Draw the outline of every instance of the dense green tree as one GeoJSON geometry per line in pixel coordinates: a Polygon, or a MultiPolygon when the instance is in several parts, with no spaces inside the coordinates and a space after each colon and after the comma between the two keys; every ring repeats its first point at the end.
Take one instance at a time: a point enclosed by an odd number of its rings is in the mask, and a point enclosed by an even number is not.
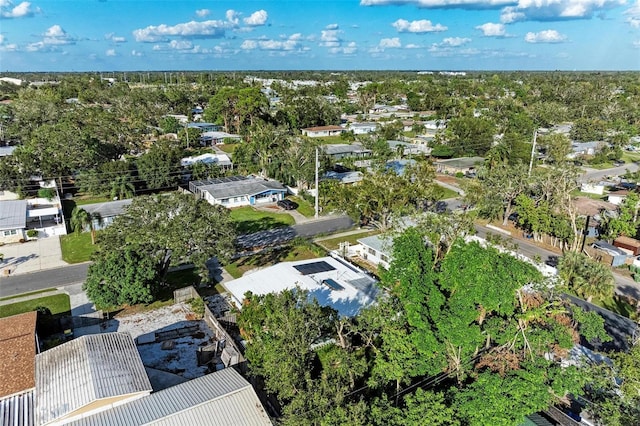
{"type": "Polygon", "coordinates": [[[158,272],[153,258],[146,256],[140,248],[133,246],[127,246],[117,251],[100,252],[89,267],[87,278],[82,289],[87,293],[87,297],[100,309],[111,309],[128,304],[149,303],[153,301],[157,295],[159,288],[158,272]]]}
{"type": "Polygon", "coordinates": [[[636,236],[637,230],[638,209],[640,208],[640,197],[635,193],[629,193],[620,205],[618,209],[618,213],[617,217],[605,217],[603,229],[603,233],[607,239],[614,239],[621,235],[634,238],[636,236]]]}
{"type": "Polygon", "coordinates": [[[490,120],[481,117],[465,116],[466,117],[454,118],[447,123],[447,130],[450,134],[450,139],[449,144],[455,151],[457,156],[470,156],[474,155],[483,156],[490,150],[493,143],[493,138],[495,131],[495,126],[490,120]]]}
{"type": "Polygon", "coordinates": [[[228,210],[224,207],[211,205],[204,200],[196,198],[190,195],[174,192],[168,194],[136,197],[121,216],[101,232],[99,240],[99,249],[105,256],[126,247],[134,247],[139,256],[152,259],[160,284],[164,284],[169,267],[187,263],[193,264],[199,271],[203,280],[207,280],[209,275],[206,262],[216,256],[222,263],[232,254],[235,237],[228,210]]]}
{"type": "Polygon", "coordinates": [[[615,287],[614,286],[615,282],[611,270],[604,265],[589,258],[582,253],[569,251],[565,253],[560,259],[558,265],[558,273],[570,291],[574,292],[580,296],[586,298],[589,302],[594,298],[602,300],[613,296],[615,287]]]}
{"type": "Polygon", "coordinates": [[[150,148],[148,152],[136,159],[136,165],[139,175],[145,183],[147,189],[155,190],[160,189],[172,189],[176,187],[181,177],[180,164],[181,154],[181,150],[167,141],[163,141],[155,144],[150,148]]]}

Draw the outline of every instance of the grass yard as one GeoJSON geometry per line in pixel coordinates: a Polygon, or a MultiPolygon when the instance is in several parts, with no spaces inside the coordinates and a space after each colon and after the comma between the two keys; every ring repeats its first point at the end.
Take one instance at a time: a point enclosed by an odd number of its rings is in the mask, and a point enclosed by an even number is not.
{"type": "MultiPolygon", "coordinates": [[[[39,307],[45,307],[49,309],[53,315],[69,315],[71,310],[69,296],[66,294],[55,294],[57,295],[45,296],[39,298],[26,300],[21,302],[0,306],[0,317],[6,317],[36,310],[39,307]]],[[[15,297],[21,297],[21,295],[15,297]]]]}
{"type": "Polygon", "coordinates": [[[285,213],[275,213],[256,210],[253,207],[248,206],[231,209],[231,217],[236,226],[237,234],[247,234],[279,227],[288,226],[295,224],[293,217],[285,213]]]}
{"type": "Polygon", "coordinates": [[[457,192],[450,189],[449,188],[441,187],[443,191],[443,194],[441,198],[439,199],[446,200],[444,199],[457,198],[461,196],[457,193],[457,192]]]}
{"type": "Polygon", "coordinates": [[[0,298],[0,301],[6,301],[12,299],[18,298],[35,295],[38,294],[42,294],[54,291],[56,291],[56,288],[50,288],[48,289],[41,290],[25,293],[23,293],[18,295],[8,296],[0,298]]]}
{"type": "Polygon", "coordinates": [[[602,301],[593,299],[595,300],[591,301],[595,304],[611,311],[627,318],[630,318],[632,314],[636,313],[636,308],[626,297],[622,297],[618,295],[614,295],[613,297],[602,301]]]}
{"type": "Polygon", "coordinates": [[[223,144],[216,147],[220,149],[220,150],[228,154],[233,154],[233,153],[238,145],[239,144],[223,144]]]}
{"type": "Polygon", "coordinates": [[[306,217],[313,217],[315,214],[315,206],[310,203],[302,197],[294,196],[290,196],[292,197],[287,197],[298,204],[298,208],[296,210],[301,214],[306,217]]]}
{"type": "Polygon", "coordinates": [[[113,201],[113,199],[109,197],[105,196],[101,197],[94,197],[84,196],[82,197],[74,198],[73,200],[77,206],[106,202],[113,201]]]}
{"type": "Polygon", "coordinates": [[[339,244],[347,241],[351,245],[356,245],[358,239],[379,234],[380,234],[380,230],[371,230],[367,231],[364,231],[360,233],[353,234],[345,236],[328,239],[324,239],[315,243],[321,246],[327,250],[335,250],[339,248],[339,244]]]}
{"type": "Polygon", "coordinates": [[[306,241],[295,243],[291,246],[270,250],[266,250],[257,254],[240,258],[225,266],[226,271],[234,278],[239,278],[248,271],[254,269],[273,265],[280,262],[303,260],[317,258],[326,254],[322,249],[306,241]]]}
{"type": "Polygon", "coordinates": [[[60,236],[61,249],[62,253],[62,258],[65,262],[73,264],[74,263],[79,263],[89,261],[97,246],[92,244],[90,232],[84,232],[79,234],[74,233],[62,236],[60,236]]]}

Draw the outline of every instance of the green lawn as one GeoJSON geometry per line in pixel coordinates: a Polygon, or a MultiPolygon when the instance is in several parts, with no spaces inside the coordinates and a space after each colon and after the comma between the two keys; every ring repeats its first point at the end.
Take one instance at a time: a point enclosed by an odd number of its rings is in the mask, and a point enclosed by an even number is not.
{"type": "Polygon", "coordinates": [[[461,196],[457,193],[457,192],[450,189],[449,188],[441,187],[444,192],[443,191],[443,195],[440,199],[444,200],[445,199],[456,198],[461,196]]]}
{"type": "Polygon", "coordinates": [[[237,234],[248,234],[264,230],[285,226],[293,225],[295,222],[291,215],[284,213],[275,213],[256,210],[253,207],[248,206],[231,209],[231,217],[236,226],[237,234]]]}
{"type": "Polygon", "coordinates": [[[89,261],[97,246],[92,244],[90,232],[84,232],[76,235],[75,233],[62,236],[60,238],[62,254],[62,258],[65,262],[72,263],[77,263],[89,261]]]}
{"type": "Polygon", "coordinates": [[[105,196],[101,197],[90,197],[86,197],[74,198],[73,200],[77,206],[106,202],[113,201],[113,199],[109,197],[105,196]]]}
{"type": "Polygon", "coordinates": [[[71,310],[69,296],[66,294],[55,294],[57,295],[47,296],[6,305],[0,306],[0,317],[6,317],[32,311],[39,307],[47,307],[53,315],[63,314],[64,315],[69,315],[71,310]]]}
{"type": "Polygon", "coordinates": [[[25,293],[23,293],[18,295],[8,296],[0,298],[0,301],[4,301],[12,299],[18,298],[35,295],[36,294],[40,294],[58,290],[55,288],[50,288],[48,289],[41,290],[25,293]]]}
{"type": "Polygon", "coordinates": [[[290,199],[298,204],[298,208],[296,210],[301,214],[306,217],[313,217],[315,214],[315,206],[310,203],[306,200],[301,197],[295,196],[291,196],[290,199]]]}
{"type": "Polygon", "coordinates": [[[233,153],[238,145],[239,144],[223,144],[217,146],[219,149],[228,154],[233,154],[233,153]]]}

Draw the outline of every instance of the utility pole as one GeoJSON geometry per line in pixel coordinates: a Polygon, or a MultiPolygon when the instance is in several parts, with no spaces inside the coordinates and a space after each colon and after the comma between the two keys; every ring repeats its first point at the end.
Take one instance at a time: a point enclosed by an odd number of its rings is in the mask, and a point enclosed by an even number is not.
{"type": "Polygon", "coordinates": [[[318,151],[318,147],[316,147],[315,152],[315,187],[316,191],[315,198],[315,213],[314,217],[317,219],[319,215],[319,176],[318,177],[319,170],[318,151]]]}
{"type": "Polygon", "coordinates": [[[528,177],[532,176],[531,175],[533,164],[534,155],[535,151],[537,135],[537,130],[538,129],[534,130],[534,134],[530,160],[528,172],[528,177]]]}

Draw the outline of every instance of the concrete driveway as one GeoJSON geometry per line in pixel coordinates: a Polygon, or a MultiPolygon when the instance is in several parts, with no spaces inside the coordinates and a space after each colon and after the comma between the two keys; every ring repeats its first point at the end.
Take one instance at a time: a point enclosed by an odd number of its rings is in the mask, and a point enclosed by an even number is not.
{"type": "Polygon", "coordinates": [[[58,235],[45,238],[41,238],[23,243],[6,244],[0,247],[0,251],[4,256],[4,260],[0,262],[0,276],[10,276],[67,266],[68,264],[62,260],[60,242],[58,235]]]}

